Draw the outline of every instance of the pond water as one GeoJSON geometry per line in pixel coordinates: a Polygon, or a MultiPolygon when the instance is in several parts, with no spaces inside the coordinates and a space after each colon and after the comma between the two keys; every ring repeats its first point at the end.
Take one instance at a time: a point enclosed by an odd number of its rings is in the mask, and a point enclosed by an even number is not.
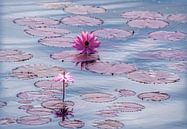
{"type": "Polygon", "coordinates": [[[38,129],[53,128],[57,129],[70,127],[74,128],[93,129],[91,128],[112,129],[122,128],[131,129],[187,129],[187,118],[186,114],[187,104],[186,83],[187,67],[187,9],[187,0],[181,0],[93,0],[31,0],[33,1],[23,0],[16,1],[8,0],[1,0],[0,5],[0,25],[1,29],[0,34],[0,129],[38,129]],[[97,54],[89,58],[92,62],[82,63],[83,69],[80,62],[86,57],[75,57],[76,50],[72,46],[73,39],[76,35],[80,35],[82,31],[93,32],[101,43],[97,54]],[[75,81],[66,88],[65,100],[68,107],[68,115],[64,122],[59,114],[58,107],[62,106],[61,83],[52,81],[53,77],[64,70],[71,73],[75,81]],[[94,64],[93,59],[99,59],[94,64]]]}

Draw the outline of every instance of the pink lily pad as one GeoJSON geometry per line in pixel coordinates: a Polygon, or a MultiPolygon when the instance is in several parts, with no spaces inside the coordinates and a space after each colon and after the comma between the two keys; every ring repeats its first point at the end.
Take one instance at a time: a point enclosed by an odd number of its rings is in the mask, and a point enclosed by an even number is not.
{"type": "Polygon", "coordinates": [[[167,18],[168,20],[182,23],[187,23],[187,15],[185,14],[171,14],[173,15],[169,15],[167,18]]]}
{"type": "Polygon", "coordinates": [[[55,90],[53,89],[62,90],[62,84],[63,83],[52,80],[42,80],[35,82],[34,85],[39,88],[46,89],[48,89],[55,90]]]}
{"type": "Polygon", "coordinates": [[[86,93],[81,95],[82,100],[84,100],[88,102],[101,103],[109,102],[113,101],[117,99],[118,98],[112,95],[113,94],[98,92],[95,92],[91,93],[86,93]]]}
{"type": "Polygon", "coordinates": [[[153,32],[149,34],[149,36],[151,39],[158,40],[174,41],[177,41],[182,40],[186,38],[187,38],[187,35],[185,33],[179,32],[175,31],[177,32],[165,31],[155,31],[157,32],[153,32]]]}
{"type": "Polygon", "coordinates": [[[63,9],[64,8],[72,5],[72,2],[49,2],[47,3],[43,3],[42,6],[49,9],[63,9]]]}
{"type": "Polygon", "coordinates": [[[41,91],[42,93],[50,96],[54,96],[59,95],[57,96],[62,95],[62,91],[61,90],[53,89],[45,89],[41,91]]]}
{"type": "Polygon", "coordinates": [[[32,106],[34,105],[22,105],[17,108],[24,110],[27,110],[34,107],[32,106]]]}
{"type": "Polygon", "coordinates": [[[28,113],[32,115],[45,116],[53,114],[53,110],[41,107],[32,107],[34,108],[30,108],[27,110],[27,114],[28,113]]]}
{"type": "Polygon", "coordinates": [[[58,37],[63,36],[69,33],[70,33],[70,31],[65,29],[51,28],[46,27],[42,28],[33,28],[25,29],[24,31],[28,34],[32,36],[47,37],[58,37]]]}
{"type": "Polygon", "coordinates": [[[108,29],[103,29],[97,30],[93,32],[95,36],[101,37],[104,38],[112,39],[113,38],[127,38],[133,35],[134,32],[132,32],[120,29],[114,29],[106,28],[108,29]]]}
{"type": "Polygon", "coordinates": [[[92,17],[84,16],[79,16],[81,15],[77,16],[66,17],[61,20],[62,23],[65,24],[75,26],[94,26],[98,25],[103,24],[103,21],[101,19],[92,17]]]}
{"type": "Polygon", "coordinates": [[[70,128],[75,129],[76,128],[80,128],[84,127],[85,123],[83,121],[79,120],[66,120],[64,121],[60,121],[59,124],[61,126],[64,128],[70,128]]]}
{"type": "Polygon", "coordinates": [[[145,107],[143,105],[131,102],[116,102],[118,103],[114,103],[112,106],[108,107],[112,110],[119,112],[137,112],[143,110],[145,107]]]}
{"type": "Polygon", "coordinates": [[[47,100],[43,102],[42,101],[42,105],[41,103],[42,107],[50,109],[62,109],[64,106],[71,107],[74,105],[74,102],[70,101],[67,101],[63,102],[62,100],[58,99],[50,99],[52,100],[47,100]]]}
{"type": "Polygon", "coordinates": [[[122,13],[122,15],[121,16],[126,19],[162,19],[163,18],[163,14],[159,13],[161,12],[146,11],[129,11],[131,12],[126,12],[122,13]]]}
{"type": "Polygon", "coordinates": [[[83,54],[80,54],[76,52],[68,51],[64,51],[66,52],[62,52],[51,54],[51,55],[50,57],[56,60],[68,61],[77,62],[84,62],[91,61],[95,61],[99,59],[99,55],[97,54],[91,54],[87,55],[83,54]]]}
{"type": "Polygon", "coordinates": [[[141,28],[145,28],[158,29],[163,28],[169,25],[170,24],[165,21],[161,20],[147,19],[134,19],[136,20],[131,20],[126,23],[131,27],[141,28]]]}
{"type": "Polygon", "coordinates": [[[138,95],[138,99],[139,97],[140,99],[150,101],[150,100],[153,101],[162,101],[168,99],[169,99],[170,96],[166,93],[156,92],[144,92],[146,93],[142,93],[138,95]]]}
{"type": "Polygon", "coordinates": [[[134,65],[130,64],[120,63],[122,64],[113,64],[106,62],[94,62],[96,63],[91,63],[86,66],[86,69],[93,72],[103,74],[124,74],[136,71],[136,67],[134,65]]]}
{"type": "Polygon", "coordinates": [[[39,77],[41,78],[44,77],[53,77],[59,74],[60,73],[64,72],[64,69],[62,67],[54,66],[49,66],[41,64],[36,64],[32,65],[25,65],[17,67],[12,70],[12,76],[16,77],[20,79],[31,79],[39,77]]]}
{"type": "Polygon", "coordinates": [[[0,118],[0,125],[8,125],[16,123],[16,120],[12,118],[0,118]]]}
{"type": "Polygon", "coordinates": [[[92,6],[86,5],[71,5],[73,6],[68,6],[65,8],[64,9],[65,12],[67,12],[75,14],[87,14],[98,13],[102,13],[106,12],[106,9],[99,7],[92,6]]]}
{"type": "Polygon", "coordinates": [[[23,104],[29,104],[33,102],[33,100],[21,99],[22,100],[18,100],[17,102],[23,104]]]}
{"type": "Polygon", "coordinates": [[[136,92],[131,90],[125,89],[118,89],[120,90],[116,89],[115,91],[119,92],[120,96],[123,97],[135,96],[136,94],[136,92]]]}
{"type": "Polygon", "coordinates": [[[119,129],[124,127],[124,124],[117,120],[114,120],[108,119],[106,120],[98,121],[94,122],[94,125],[93,126],[100,129],[119,129]]]}
{"type": "Polygon", "coordinates": [[[7,105],[7,102],[5,102],[0,100],[0,108],[1,108],[7,105]]]}
{"type": "Polygon", "coordinates": [[[32,58],[34,56],[32,54],[24,52],[17,50],[0,50],[0,62],[7,62],[11,61],[16,62],[28,60],[32,58]]]}
{"type": "Polygon", "coordinates": [[[105,117],[117,117],[118,116],[118,112],[114,110],[108,109],[104,110],[100,110],[96,112],[96,116],[97,115],[105,117]]]}
{"type": "Polygon", "coordinates": [[[23,18],[18,18],[13,21],[15,23],[22,26],[37,27],[44,27],[53,25],[57,25],[60,24],[60,21],[54,19],[41,17],[25,17],[23,18]]]}
{"type": "Polygon", "coordinates": [[[44,38],[39,40],[38,42],[44,45],[54,47],[60,47],[64,48],[68,47],[72,47],[73,43],[73,38],[67,37],[54,37],[52,38],[44,38]]]}
{"type": "Polygon", "coordinates": [[[35,116],[25,116],[18,118],[17,121],[18,124],[29,125],[41,125],[46,124],[50,122],[51,122],[51,118],[47,117],[35,116]]]}
{"type": "Polygon", "coordinates": [[[173,69],[177,71],[183,72],[187,72],[187,62],[179,62],[181,63],[176,63],[170,64],[167,66],[171,69],[173,69]]]}
{"type": "Polygon", "coordinates": [[[141,82],[139,83],[152,84],[163,84],[172,83],[176,82],[180,80],[179,76],[176,75],[176,74],[164,71],[144,71],[138,70],[140,71],[136,71],[132,73],[130,73],[128,74],[128,78],[129,78],[134,81],[141,82]]]}

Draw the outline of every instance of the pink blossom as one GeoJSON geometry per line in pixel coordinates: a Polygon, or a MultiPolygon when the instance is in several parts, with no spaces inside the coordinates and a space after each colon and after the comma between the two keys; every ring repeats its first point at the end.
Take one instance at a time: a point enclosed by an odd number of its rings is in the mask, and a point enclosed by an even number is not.
{"type": "Polygon", "coordinates": [[[67,85],[69,82],[73,82],[73,77],[69,74],[71,73],[59,73],[61,74],[57,74],[59,75],[57,76],[52,80],[62,82],[64,81],[67,85]]]}
{"type": "Polygon", "coordinates": [[[79,35],[75,38],[73,46],[75,48],[81,52],[81,54],[93,54],[97,52],[97,49],[100,45],[100,43],[94,35],[93,33],[86,32],[82,32],[82,35],[81,36],[79,35]]]}

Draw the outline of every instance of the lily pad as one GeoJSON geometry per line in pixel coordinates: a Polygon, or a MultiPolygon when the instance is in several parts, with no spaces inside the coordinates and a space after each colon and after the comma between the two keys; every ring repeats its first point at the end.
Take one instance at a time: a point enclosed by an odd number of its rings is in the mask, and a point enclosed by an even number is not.
{"type": "Polygon", "coordinates": [[[126,12],[122,13],[122,15],[121,16],[126,19],[162,19],[163,18],[163,14],[159,13],[161,12],[146,11],[129,11],[131,12],[126,12]]]}
{"type": "Polygon", "coordinates": [[[167,66],[171,69],[173,69],[177,71],[183,72],[187,72],[187,62],[179,62],[181,63],[176,63],[170,64],[167,66]]]}
{"type": "Polygon", "coordinates": [[[0,108],[1,108],[7,105],[7,102],[5,102],[0,100],[0,108]]]}
{"type": "Polygon", "coordinates": [[[116,102],[118,103],[114,103],[112,106],[108,107],[112,110],[119,112],[137,112],[143,110],[145,107],[143,105],[131,102],[116,102]]]}
{"type": "Polygon", "coordinates": [[[118,116],[118,112],[114,110],[108,109],[104,109],[106,110],[100,110],[96,112],[96,116],[97,115],[105,117],[117,117],[118,116]]]}
{"type": "Polygon", "coordinates": [[[157,32],[153,32],[149,34],[149,36],[151,39],[158,40],[174,41],[177,41],[182,40],[186,38],[187,38],[187,35],[185,33],[179,32],[175,31],[177,32],[167,31],[155,31],[157,32]]]}
{"type": "Polygon", "coordinates": [[[115,29],[105,28],[107,29],[103,29],[97,30],[93,32],[95,36],[101,37],[104,38],[112,39],[113,38],[127,38],[133,35],[134,34],[133,30],[132,32],[120,29],[115,29]]]}
{"type": "Polygon", "coordinates": [[[27,109],[27,113],[32,114],[30,115],[44,116],[50,115],[53,114],[53,110],[41,107],[35,107],[27,109]]]}
{"type": "Polygon", "coordinates": [[[70,33],[70,31],[65,29],[61,29],[55,28],[43,27],[45,28],[33,28],[25,29],[24,31],[28,34],[32,36],[47,37],[58,37],[63,36],[69,33],[70,33]]]}
{"type": "Polygon", "coordinates": [[[103,20],[102,20],[98,18],[91,17],[78,15],[79,16],[76,16],[66,17],[61,20],[62,23],[65,24],[75,26],[94,26],[98,25],[103,24],[103,20]]]}
{"type": "Polygon", "coordinates": [[[122,64],[113,64],[106,62],[94,62],[96,63],[91,63],[86,66],[86,69],[93,72],[103,74],[123,74],[130,73],[136,71],[136,67],[134,65],[130,64],[120,63],[122,64]]]}
{"type": "Polygon", "coordinates": [[[47,3],[43,3],[42,6],[49,9],[62,9],[68,6],[72,5],[72,2],[49,2],[47,3]]]}
{"type": "Polygon", "coordinates": [[[81,95],[82,100],[84,100],[88,102],[101,103],[109,102],[113,101],[117,99],[118,98],[112,95],[113,94],[98,92],[95,92],[91,93],[86,93],[81,95]]]}
{"type": "Polygon", "coordinates": [[[14,62],[18,62],[28,60],[32,58],[34,56],[32,54],[24,52],[17,50],[0,50],[0,62],[10,62],[8,61],[12,62],[10,61],[14,62]]]}
{"type": "MultiPolygon", "coordinates": [[[[19,100],[16,102],[23,104],[29,104],[33,102],[33,100],[23,99],[19,100]]],[[[27,97],[26,96],[26,98],[27,98],[27,97]]]]}
{"type": "Polygon", "coordinates": [[[34,107],[32,106],[34,105],[22,105],[17,108],[24,110],[27,110],[34,107]]]}
{"type": "Polygon", "coordinates": [[[67,12],[75,14],[87,14],[98,13],[102,13],[106,12],[106,9],[99,7],[92,6],[86,5],[72,5],[70,6],[66,6],[68,7],[64,8],[64,11],[67,12]]]}
{"type": "Polygon", "coordinates": [[[54,66],[49,66],[41,64],[36,64],[32,65],[25,65],[17,67],[12,70],[12,76],[16,77],[20,79],[31,79],[39,77],[41,78],[44,77],[53,77],[59,74],[60,73],[64,72],[64,69],[62,67],[54,66]]]}
{"type": "Polygon", "coordinates": [[[75,129],[76,128],[80,128],[84,127],[85,123],[83,121],[79,120],[66,120],[64,121],[60,121],[59,124],[61,126],[64,128],[70,128],[75,129]]]}
{"type": "MultiPolygon", "coordinates": [[[[39,88],[45,89],[49,89],[54,90],[54,89],[61,90],[63,89],[63,87],[61,82],[59,82],[52,80],[42,80],[35,82],[34,85],[39,88]]],[[[66,86],[68,86],[67,84],[66,86]]]]}
{"type": "Polygon", "coordinates": [[[25,17],[23,18],[18,18],[13,21],[15,23],[22,26],[37,27],[44,27],[54,25],[56,25],[60,24],[60,21],[54,19],[42,17],[25,17]]]}
{"type": "Polygon", "coordinates": [[[152,101],[162,101],[168,99],[169,99],[170,96],[166,93],[156,92],[144,92],[146,93],[142,93],[138,95],[138,99],[139,98],[143,100],[152,101]]]}
{"type": "Polygon", "coordinates": [[[128,74],[128,78],[129,78],[134,81],[141,82],[139,83],[152,84],[163,84],[172,83],[176,82],[180,80],[179,76],[176,75],[176,74],[164,71],[144,71],[138,70],[140,71],[136,71],[132,73],[130,73],[128,74]]]}
{"type": "Polygon", "coordinates": [[[46,124],[50,122],[51,122],[51,118],[47,117],[35,116],[25,116],[21,117],[16,120],[18,124],[29,125],[41,125],[46,124]]]}
{"type": "Polygon", "coordinates": [[[62,47],[63,48],[72,47],[73,43],[73,38],[69,37],[54,37],[50,38],[44,38],[39,40],[38,42],[44,45],[54,47],[62,47]]]}
{"type": "Polygon", "coordinates": [[[171,21],[183,23],[187,23],[187,15],[185,14],[183,14],[179,13],[181,14],[173,14],[168,16],[167,19],[171,21]]]}
{"type": "Polygon", "coordinates": [[[136,94],[136,92],[131,90],[125,89],[118,89],[120,90],[116,89],[115,91],[119,92],[120,96],[123,97],[135,96],[136,94]]]}
{"type": "Polygon", "coordinates": [[[100,129],[119,129],[124,127],[124,124],[117,120],[114,120],[108,119],[106,120],[98,121],[94,122],[94,125],[93,126],[100,129]]]}
{"type": "Polygon", "coordinates": [[[126,23],[131,27],[140,28],[147,28],[156,29],[160,29],[165,27],[169,25],[169,23],[166,23],[168,22],[161,20],[159,20],[155,19],[157,20],[151,19],[134,19],[136,20],[131,20],[126,23]]]}
{"type": "Polygon", "coordinates": [[[0,118],[0,125],[8,125],[16,123],[16,120],[12,118],[0,118]]]}

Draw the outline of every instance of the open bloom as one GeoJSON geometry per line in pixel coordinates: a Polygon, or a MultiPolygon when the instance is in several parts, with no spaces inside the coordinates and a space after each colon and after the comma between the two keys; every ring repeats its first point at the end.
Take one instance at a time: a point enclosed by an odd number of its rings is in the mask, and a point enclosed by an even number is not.
{"type": "Polygon", "coordinates": [[[73,82],[73,77],[69,74],[71,73],[59,73],[61,74],[57,74],[59,75],[57,76],[52,80],[62,82],[64,81],[67,85],[69,82],[73,82]]]}
{"type": "Polygon", "coordinates": [[[81,54],[93,54],[98,51],[97,50],[97,49],[100,45],[100,43],[94,35],[93,33],[86,32],[82,32],[82,34],[80,37],[79,35],[75,38],[73,46],[75,48],[81,52],[81,54]]]}

